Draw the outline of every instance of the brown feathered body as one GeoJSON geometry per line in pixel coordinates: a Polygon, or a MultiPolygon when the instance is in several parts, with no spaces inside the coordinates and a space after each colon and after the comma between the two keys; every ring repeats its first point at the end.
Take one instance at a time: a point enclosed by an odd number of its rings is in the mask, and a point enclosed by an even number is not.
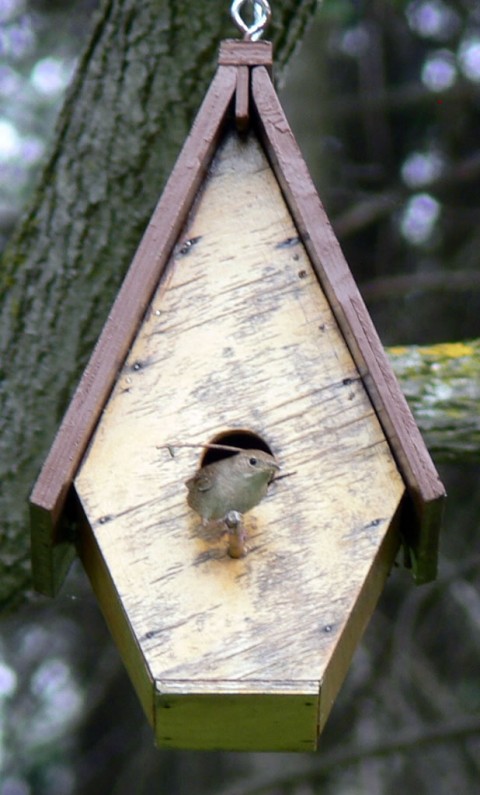
{"type": "Polygon", "coordinates": [[[267,453],[259,450],[252,449],[240,452],[202,467],[185,483],[188,489],[187,502],[205,521],[223,519],[231,510],[243,514],[249,511],[263,499],[270,483],[279,467],[274,458],[267,453]]]}

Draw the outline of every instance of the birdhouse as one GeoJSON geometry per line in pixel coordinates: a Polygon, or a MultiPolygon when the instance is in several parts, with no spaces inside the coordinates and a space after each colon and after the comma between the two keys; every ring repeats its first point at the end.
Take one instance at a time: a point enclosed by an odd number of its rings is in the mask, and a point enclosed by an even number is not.
{"type": "Polygon", "coordinates": [[[217,72],[136,254],[31,496],[33,577],[37,590],[52,596],[58,591],[73,555],[79,554],[160,748],[304,751],[313,749],[402,541],[417,583],[434,578],[443,489],[323,209],[272,85],[270,43],[225,41],[221,46],[217,72]],[[231,557],[225,527],[205,526],[187,502],[185,483],[199,467],[226,454],[207,445],[229,445],[271,453],[281,468],[263,500],[244,516],[246,555],[231,557]]]}

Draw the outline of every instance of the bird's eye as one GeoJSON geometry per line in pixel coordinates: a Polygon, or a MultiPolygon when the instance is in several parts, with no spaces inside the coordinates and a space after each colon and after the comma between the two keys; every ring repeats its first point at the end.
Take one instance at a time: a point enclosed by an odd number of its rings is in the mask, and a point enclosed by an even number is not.
{"type": "Polygon", "coordinates": [[[253,457],[250,457],[249,460],[249,464],[253,466],[256,466],[257,462],[257,458],[253,457]]]}

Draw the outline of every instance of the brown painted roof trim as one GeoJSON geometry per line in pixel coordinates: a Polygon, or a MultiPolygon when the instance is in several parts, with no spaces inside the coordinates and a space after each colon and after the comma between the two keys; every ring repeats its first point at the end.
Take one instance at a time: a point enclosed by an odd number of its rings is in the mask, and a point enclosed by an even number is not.
{"type": "MultiPolygon", "coordinates": [[[[57,537],[59,523],[71,485],[112,388],[173,248],[213,155],[236,87],[237,71],[234,66],[220,66],[217,71],[131,264],[100,336],[66,413],[31,495],[32,562],[34,583],[38,590],[53,595],[57,588],[52,569],[63,565],[57,560],[53,561],[53,545],[64,540],[57,537]],[[49,585],[47,573],[50,569],[53,577],[49,585]]],[[[71,552],[65,544],[65,555],[71,556],[71,552]]]]}
{"type": "Polygon", "coordinates": [[[312,261],[320,283],[326,294],[358,368],[412,498],[416,525],[409,540],[416,557],[417,581],[428,581],[436,576],[436,555],[445,491],[425,444],[394,374],[378,335],[332,229],[266,69],[259,66],[252,70],[252,98],[256,113],[256,121],[260,128],[265,146],[278,180],[312,261]]]}

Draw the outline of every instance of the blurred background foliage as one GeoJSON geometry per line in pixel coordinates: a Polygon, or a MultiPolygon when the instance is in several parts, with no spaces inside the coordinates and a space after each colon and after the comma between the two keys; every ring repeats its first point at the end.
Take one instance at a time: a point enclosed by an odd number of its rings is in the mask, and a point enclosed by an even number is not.
{"type": "MultiPolygon", "coordinates": [[[[478,792],[480,777],[480,582],[478,465],[439,464],[449,495],[438,581],[416,590],[402,568],[393,572],[330,719],[317,755],[156,752],[150,733],[79,566],[74,567],[60,597],[52,603],[42,600],[3,620],[0,641],[0,795],[118,795],[189,792],[347,795],[406,792],[469,795],[478,792]]],[[[385,345],[479,338],[480,334],[480,4],[475,0],[328,0],[320,5],[308,33],[285,75],[280,95],[320,193],[385,345]]],[[[31,194],[53,137],[55,120],[98,4],[97,0],[0,0],[0,245],[4,245],[31,194]]]]}
{"type": "Polygon", "coordinates": [[[0,0],[0,247],[3,247],[33,189],[38,172],[45,160],[45,156],[51,141],[56,117],[75,66],[77,57],[91,26],[91,16],[98,4],[98,0],[0,0]]]}

